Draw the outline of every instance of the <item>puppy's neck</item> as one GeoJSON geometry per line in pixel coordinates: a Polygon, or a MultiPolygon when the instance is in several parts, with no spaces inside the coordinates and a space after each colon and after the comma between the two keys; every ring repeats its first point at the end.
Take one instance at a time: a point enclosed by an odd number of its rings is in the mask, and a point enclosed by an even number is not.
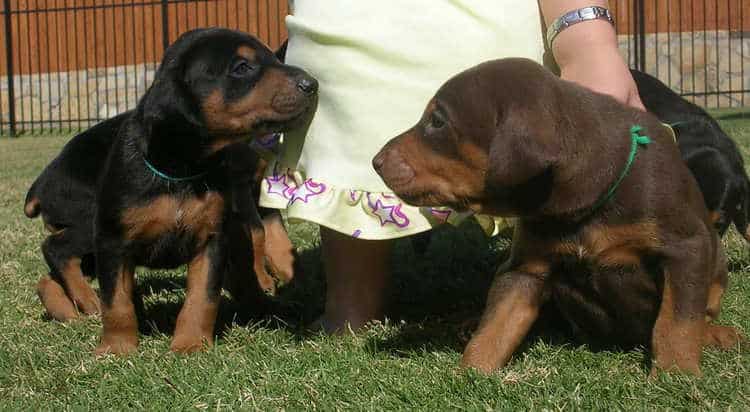
{"type": "Polygon", "coordinates": [[[560,135],[565,140],[562,145],[563,149],[558,163],[555,167],[554,176],[549,196],[538,211],[538,217],[564,222],[576,222],[586,219],[595,209],[608,205],[608,200],[600,202],[614,186],[617,191],[618,179],[627,165],[627,161],[632,144],[631,127],[646,121],[640,112],[626,107],[607,96],[595,95],[576,86],[566,95],[575,97],[579,110],[586,115],[565,118],[560,135]]]}
{"type": "Polygon", "coordinates": [[[144,139],[138,145],[145,159],[154,167],[165,174],[177,177],[192,176],[205,172],[209,165],[206,156],[205,144],[206,138],[193,128],[170,124],[170,128],[157,126],[152,127],[151,133],[144,133],[144,139]]]}

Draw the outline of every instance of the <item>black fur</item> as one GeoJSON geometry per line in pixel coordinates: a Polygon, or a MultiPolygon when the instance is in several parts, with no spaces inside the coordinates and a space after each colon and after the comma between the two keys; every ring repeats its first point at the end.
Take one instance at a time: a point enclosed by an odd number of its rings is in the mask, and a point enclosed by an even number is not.
{"type": "MultiPolygon", "coordinates": [[[[107,332],[107,313],[112,310],[115,293],[122,288],[121,274],[139,266],[155,268],[173,268],[190,262],[202,253],[209,260],[207,294],[212,299],[217,299],[222,283],[253,291],[257,286],[247,263],[253,261],[253,245],[249,240],[250,232],[263,230],[256,203],[257,186],[254,180],[259,159],[246,142],[250,138],[294,128],[314,105],[317,83],[301,70],[282,63],[258,40],[244,33],[223,29],[201,29],[186,33],[168,48],[152,85],[135,109],[101,123],[73,138],[35,181],[27,195],[25,212],[30,218],[41,214],[52,233],[42,247],[53,277],[70,294],[70,286],[58,274],[72,257],[88,261],[95,255],[104,313],[105,336],[107,332]],[[200,227],[209,231],[207,236],[189,222],[179,223],[184,211],[177,205],[172,216],[167,216],[165,229],[144,236],[137,225],[125,218],[129,212],[144,210],[160,199],[168,199],[176,205],[218,197],[222,199],[218,221],[200,227]],[[159,176],[147,166],[147,161],[162,173],[178,178],[200,176],[189,180],[171,180],[159,176]],[[225,279],[225,274],[238,268],[247,272],[232,275],[243,279],[225,279]],[[243,48],[252,50],[254,56],[249,60],[237,51],[243,48]],[[285,104],[282,111],[275,105],[278,96],[285,104]],[[238,251],[237,244],[246,247],[238,251]]],[[[102,351],[122,352],[119,343],[103,342],[102,351]]],[[[234,294],[244,294],[244,290],[229,290],[234,294]]]]}
{"type": "Polygon", "coordinates": [[[744,161],[734,141],[722,130],[717,122],[703,109],[681,97],[656,78],[636,70],[631,70],[645,107],[663,122],[674,125],[682,157],[698,182],[709,210],[716,213],[718,218],[715,223],[716,228],[722,236],[732,223],[743,237],[748,240],[748,214],[750,210],[750,181],[745,170],[744,161]]]}

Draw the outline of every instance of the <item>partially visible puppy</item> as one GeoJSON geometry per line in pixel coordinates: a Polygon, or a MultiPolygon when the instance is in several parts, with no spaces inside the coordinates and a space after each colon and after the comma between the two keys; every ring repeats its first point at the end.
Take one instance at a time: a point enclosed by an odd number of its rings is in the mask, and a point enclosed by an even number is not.
{"type": "MultiPolygon", "coordinates": [[[[258,157],[244,141],[295,127],[314,107],[318,83],[302,70],[281,64],[270,51],[256,39],[244,33],[223,29],[201,29],[186,33],[167,49],[153,83],[135,110],[94,128],[96,137],[114,133],[109,150],[102,144],[94,151],[98,161],[89,164],[83,137],[71,143],[35,183],[27,196],[26,211],[29,216],[41,214],[53,232],[45,253],[57,257],[50,265],[53,273],[63,273],[80,262],[92,244],[102,297],[103,333],[97,353],[128,353],[137,347],[137,325],[133,300],[135,267],[171,268],[188,263],[187,297],[178,317],[171,349],[178,352],[189,352],[211,344],[221,288],[227,286],[233,295],[257,286],[250,276],[254,269],[260,281],[270,278],[265,271],[263,226],[256,208],[254,188],[258,157]],[[76,182],[76,192],[51,190],[57,182],[76,182]],[[87,180],[76,180],[75,169],[81,165],[89,168],[87,180]],[[83,210],[84,214],[69,216],[64,210],[83,210]],[[91,203],[90,193],[95,192],[95,204],[91,203]]],[[[63,276],[55,293],[68,286],[68,280],[63,276]]],[[[74,268],[68,272],[79,277],[81,271],[74,268]]],[[[50,291],[49,282],[39,288],[50,291]]],[[[63,318],[72,314],[69,310],[60,314],[63,318]]]]}
{"type": "Polygon", "coordinates": [[[727,282],[726,260],[699,189],[668,132],[655,116],[623,105],[611,98],[562,80],[530,59],[502,59],[481,64],[448,80],[429,103],[419,123],[389,142],[373,160],[373,166],[390,188],[403,200],[415,206],[449,206],[456,210],[518,218],[509,262],[493,281],[481,322],[464,352],[462,364],[487,373],[497,370],[507,363],[545,307],[558,312],[581,340],[616,346],[648,345],[653,352],[653,371],[672,368],[699,375],[702,348],[707,345],[731,349],[743,339],[735,329],[714,324],[727,282]]]}
{"type": "Polygon", "coordinates": [[[673,125],[682,157],[698,182],[715,226],[722,237],[732,223],[746,240],[750,241],[748,230],[750,207],[750,181],[745,169],[744,161],[735,142],[722,130],[717,122],[705,110],[683,98],[657,79],[645,73],[635,70],[631,70],[643,102],[648,111],[654,114],[663,122],[673,125]]]}
{"type": "Polygon", "coordinates": [[[86,280],[95,278],[94,262],[93,227],[95,211],[95,195],[98,178],[106,162],[108,152],[122,124],[134,114],[132,110],[98,124],[79,134],[68,142],[57,157],[49,164],[31,186],[26,197],[24,213],[31,218],[41,215],[46,228],[50,233],[40,248],[50,270],[49,275],[43,276],[37,285],[37,292],[49,316],[54,319],[64,321],[76,318],[79,312],[86,314],[97,314],[100,309],[99,299],[86,280]]]}

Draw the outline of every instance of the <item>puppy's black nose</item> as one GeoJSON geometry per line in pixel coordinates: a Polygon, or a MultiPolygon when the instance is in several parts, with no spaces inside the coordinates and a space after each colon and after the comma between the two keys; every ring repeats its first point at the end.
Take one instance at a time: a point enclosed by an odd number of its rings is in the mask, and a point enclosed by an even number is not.
{"type": "Polygon", "coordinates": [[[297,81],[297,86],[299,90],[306,94],[313,94],[317,92],[318,88],[318,81],[312,77],[306,76],[300,76],[297,81]]]}

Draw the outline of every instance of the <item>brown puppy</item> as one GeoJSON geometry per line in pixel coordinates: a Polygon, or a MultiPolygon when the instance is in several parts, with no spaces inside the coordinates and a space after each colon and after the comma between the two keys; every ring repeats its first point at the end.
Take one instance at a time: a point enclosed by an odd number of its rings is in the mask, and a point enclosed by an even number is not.
{"type": "Polygon", "coordinates": [[[505,59],[485,63],[455,76],[439,90],[417,125],[389,142],[373,160],[374,167],[396,194],[411,204],[423,206],[447,205],[456,209],[494,215],[519,217],[511,257],[493,282],[481,322],[464,353],[462,364],[488,373],[503,367],[529,331],[544,304],[559,312],[580,338],[599,343],[623,345],[651,345],[654,370],[674,368],[699,375],[701,351],[704,345],[732,348],[743,338],[733,329],[709,323],[717,317],[727,280],[726,262],[699,190],[672,139],[656,118],[558,78],[537,64],[526,59],[505,59]]]}

